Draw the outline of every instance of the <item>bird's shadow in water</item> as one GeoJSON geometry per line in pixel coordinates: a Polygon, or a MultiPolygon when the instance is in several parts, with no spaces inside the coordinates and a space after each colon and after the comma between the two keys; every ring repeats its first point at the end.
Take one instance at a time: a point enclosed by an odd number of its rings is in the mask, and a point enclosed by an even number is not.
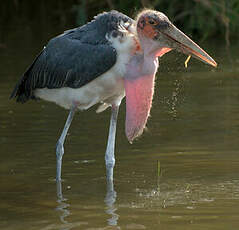
{"type": "MultiPolygon", "coordinates": [[[[114,189],[114,185],[113,180],[111,180],[107,179],[106,189],[106,193],[104,201],[105,205],[106,205],[105,210],[106,214],[110,215],[110,218],[106,219],[109,226],[117,226],[118,223],[119,215],[116,213],[117,209],[115,206],[115,202],[117,197],[117,193],[114,189]]],[[[71,224],[65,219],[71,215],[71,213],[69,210],[70,204],[67,203],[67,199],[63,197],[62,188],[62,182],[60,181],[56,181],[56,188],[57,200],[58,206],[57,204],[56,210],[60,213],[59,217],[62,224],[67,225],[71,224]]],[[[73,227],[72,226],[68,228],[68,227],[64,229],[69,230],[73,227]]]]}

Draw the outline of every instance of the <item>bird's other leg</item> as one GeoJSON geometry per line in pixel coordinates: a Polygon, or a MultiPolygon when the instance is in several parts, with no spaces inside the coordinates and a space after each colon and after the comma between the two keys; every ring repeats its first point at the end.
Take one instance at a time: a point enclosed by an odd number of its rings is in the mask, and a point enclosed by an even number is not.
{"type": "Polygon", "coordinates": [[[118,113],[119,109],[119,104],[115,105],[114,103],[112,106],[112,110],[110,124],[108,139],[107,147],[105,155],[106,170],[107,180],[113,180],[113,171],[115,163],[115,154],[114,156],[115,142],[116,130],[118,113]]]}
{"type": "Polygon", "coordinates": [[[63,130],[59,139],[56,145],[56,158],[57,162],[56,175],[56,180],[59,181],[61,180],[61,173],[62,159],[64,152],[64,147],[63,147],[67,133],[69,129],[70,125],[72,121],[76,110],[76,106],[74,104],[71,108],[67,119],[63,130]]]}

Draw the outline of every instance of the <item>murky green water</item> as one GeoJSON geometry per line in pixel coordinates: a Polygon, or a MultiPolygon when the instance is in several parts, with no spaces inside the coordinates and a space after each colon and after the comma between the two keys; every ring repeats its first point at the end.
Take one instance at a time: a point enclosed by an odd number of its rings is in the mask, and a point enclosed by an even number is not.
{"type": "Polygon", "coordinates": [[[189,69],[184,69],[185,56],[172,53],[163,59],[159,72],[151,117],[148,123],[148,131],[132,145],[127,142],[124,132],[125,105],[121,107],[118,126],[116,153],[117,160],[115,171],[114,191],[107,190],[105,178],[104,153],[107,139],[110,111],[95,115],[95,107],[86,112],[77,114],[71,127],[65,146],[63,165],[62,199],[56,196],[55,171],[55,145],[67,116],[67,111],[55,105],[41,101],[28,103],[23,105],[7,100],[16,81],[42,45],[35,45],[24,39],[19,46],[12,44],[7,48],[1,50],[0,59],[0,157],[0,229],[39,229],[43,230],[58,229],[138,229],[186,229],[195,230],[199,229],[234,230],[239,228],[239,86],[239,60],[237,54],[238,47],[231,47],[231,62],[223,49],[217,44],[203,47],[219,62],[219,68],[215,70],[197,61],[190,60],[189,69]],[[161,178],[157,177],[157,164],[160,160],[161,178]]]}

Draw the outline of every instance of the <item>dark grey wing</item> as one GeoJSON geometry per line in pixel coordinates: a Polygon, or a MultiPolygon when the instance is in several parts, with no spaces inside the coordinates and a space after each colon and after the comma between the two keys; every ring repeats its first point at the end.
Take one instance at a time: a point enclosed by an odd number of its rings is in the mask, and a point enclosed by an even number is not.
{"type": "Polygon", "coordinates": [[[119,27],[126,22],[130,24],[135,23],[132,19],[125,15],[116,11],[110,11],[97,15],[92,21],[81,27],[66,31],[64,34],[52,39],[42,51],[23,75],[13,91],[10,98],[16,97],[18,102],[25,102],[29,99],[34,99],[34,90],[38,88],[57,88],[66,87],[77,88],[81,87],[107,71],[116,63],[117,54],[115,49],[110,44],[106,38],[106,34],[115,34],[120,35],[119,27]]]}
{"type": "Polygon", "coordinates": [[[68,36],[62,35],[51,40],[34,61],[24,74],[13,91],[11,97],[17,97],[17,101],[24,102],[31,98],[34,98],[33,91],[38,88],[59,88],[64,87],[79,88],[86,84],[107,71],[115,64],[117,56],[116,50],[107,43],[94,45],[96,44],[82,43],[79,39],[74,39],[68,36]]]}

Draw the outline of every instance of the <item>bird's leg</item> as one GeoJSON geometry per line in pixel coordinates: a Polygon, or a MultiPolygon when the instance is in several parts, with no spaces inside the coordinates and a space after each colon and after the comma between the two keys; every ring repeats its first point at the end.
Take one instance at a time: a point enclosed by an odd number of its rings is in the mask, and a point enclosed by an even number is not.
{"type": "Polygon", "coordinates": [[[69,129],[70,125],[72,121],[76,110],[76,106],[74,104],[71,108],[67,119],[63,130],[59,139],[56,145],[56,158],[57,162],[56,175],[56,180],[59,181],[61,180],[61,173],[62,159],[64,152],[64,147],[63,147],[67,133],[69,129]]]}
{"type": "Polygon", "coordinates": [[[112,105],[112,110],[110,124],[108,140],[107,147],[105,155],[106,171],[107,176],[107,180],[113,180],[113,171],[115,163],[115,157],[114,153],[115,145],[115,138],[116,134],[117,118],[119,109],[119,105],[112,105]]]}

